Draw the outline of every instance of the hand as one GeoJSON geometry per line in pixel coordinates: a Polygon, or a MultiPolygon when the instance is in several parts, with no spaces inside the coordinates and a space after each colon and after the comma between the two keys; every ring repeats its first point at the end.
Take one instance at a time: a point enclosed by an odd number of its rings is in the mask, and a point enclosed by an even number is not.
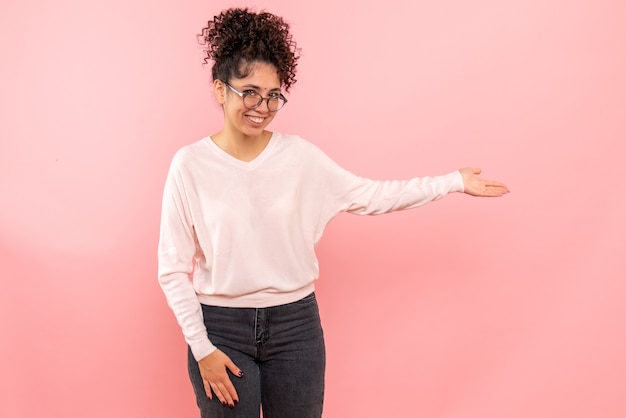
{"type": "Polygon", "coordinates": [[[234,375],[238,377],[242,377],[243,373],[231,360],[225,353],[218,349],[207,356],[198,361],[200,373],[202,377],[205,390],[208,398],[213,399],[212,393],[214,393],[223,405],[228,404],[232,409],[239,400],[237,393],[228,375],[227,368],[234,375]]]}
{"type": "Polygon", "coordinates": [[[485,197],[499,197],[509,192],[509,191],[505,184],[496,181],[486,180],[476,177],[481,173],[481,169],[477,168],[471,168],[463,168],[459,170],[463,178],[464,186],[464,192],[472,196],[485,197]]]}

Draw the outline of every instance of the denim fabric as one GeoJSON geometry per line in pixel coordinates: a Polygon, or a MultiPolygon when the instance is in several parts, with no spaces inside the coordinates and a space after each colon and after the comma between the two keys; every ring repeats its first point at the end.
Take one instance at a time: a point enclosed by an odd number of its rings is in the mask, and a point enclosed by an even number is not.
{"type": "Polygon", "coordinates": [[[189,373],[202,418],[236,417],[241,418],[259,418],[262,404],[263,418],[321,418],[324,391],[325,349],[317,302],[314,293],[296,302],[268,308],[234,308],[202,306],[205,322],[210,340],[232,360],[244,373],[242,378],[230,376],[239,396],[239,403],[232,409],[221,404],[215,395],[210,401],[205,392],[197,363],[189,351],[188,359],[189,373]]]}

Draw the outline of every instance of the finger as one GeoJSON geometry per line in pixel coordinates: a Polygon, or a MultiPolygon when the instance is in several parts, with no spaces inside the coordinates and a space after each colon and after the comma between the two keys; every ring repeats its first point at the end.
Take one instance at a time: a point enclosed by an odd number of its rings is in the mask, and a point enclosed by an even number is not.
{"type": "Polygon", "coordinates": [[[499,197],[509,192],[506,188],[507,187],[493,186],[487,186],[484,191],[484,195],[487,196],[499,197]]]}
{"type": "Polygon", "coordinates": [[[477,175],[481,174],[482,170],[479,168],[473,168],[471,169],[473,174],[477,175]]]}
{"type": "Polygon", "coordinates": [[[506,194],[510,192],[508,188],[506,186],[502,185],[489,185],[486,189],[493,193],[504,194],[506,194]]]}
{"type": "Polygon", "coordinates": [[[481,180],[482,185],[481,187],[483,192],[489,193],[493,192],[494,193],[508,193],[509,191],[508,187],[503,183],[491,180],[481,180]]]}
{"type": "Polygon", "coordinates": [[[226,395],[227,394],[226,390],[221,390],[220,385],[219,383],[214,382],[210,382],[210,385],[214,393],[222,405],[226,405],[230,403],[229,402],[226,395]]]}
{"type": "Polygon", "coordinates": [[[230,362],[226,363],[226,366],[231,373],[236,376],[240,378],[243,377],[244,374],[242,370],[235,365],[232,361],[228,361],[230,362]]]}
{"type": "Polygon", "coordinates": [[[238,401],[237,393],[231,381],[228,379],[224,381],[217,384],[217,385],[221,392],[227,405],[228,405],[232,408],[238,401]]]}
{"type": "MultiPolygon", "coordinates": [[[[238,378],[242,378],[244,374],[242,370],[238,367],[230,359],[226,364],[227,369],[234,375],[238,377],[238,378]]],[[[238,395],[235,388],[229,378],[228,381],[224,382],[226,388],[230,394],[231,397],[235,403],[239,402],[238,395]]]]}
{"type": "Polygon", "coordinates": [[[234,386],[230,380],[231,379],[228,379],[221,383],[224,395],[227,401],[230,406],[233,406],[234,404],[239,402],[238,394],[234,386]]]}
{"type": "Polygon", "coordinates": [[[207,395],[208,399],[212,400],[213,398],[213,396],[211,388],[209,383],[204,379],[202,379],[202,380],[206,395],[207,395]]]}
{"type": "Polygon", "coordinates": [[[490,187],[500,187],[504,189],[508,190],[507,186],[503,183],[491,180],[486,180],[486,185],[490,187]]]}

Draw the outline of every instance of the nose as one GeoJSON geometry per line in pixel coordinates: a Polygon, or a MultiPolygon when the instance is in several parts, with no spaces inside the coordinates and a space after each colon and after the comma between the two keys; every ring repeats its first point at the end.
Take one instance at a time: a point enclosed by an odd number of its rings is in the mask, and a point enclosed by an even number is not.
{"type": "Polygon", "coordinates": [[[269,107],[269,99],[267,98],[263,98],[261,101],[261,103],[259,105],[255,110],[265,113],[269,113],[270,112],[269,107]]]}

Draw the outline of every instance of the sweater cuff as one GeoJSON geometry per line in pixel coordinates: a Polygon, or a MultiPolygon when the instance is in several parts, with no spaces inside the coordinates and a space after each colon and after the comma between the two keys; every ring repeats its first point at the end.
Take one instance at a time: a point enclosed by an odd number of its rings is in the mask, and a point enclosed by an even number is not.
{"type": "Polygon", "coordinates": [[[214,352],[217,348],[207,339],[206,341],[200,342],[190,345],[191,351],[196,361],[200,361],[200,360],[214,352]]]}
{"type": "Polygon", "coordinates": [[[465,189],[462,175],[459,170],[449,174],[448,176],[450,176],[452,181],[453,181],[452,186],[450,192],[458,192],[463,193],[465,189]]]}

